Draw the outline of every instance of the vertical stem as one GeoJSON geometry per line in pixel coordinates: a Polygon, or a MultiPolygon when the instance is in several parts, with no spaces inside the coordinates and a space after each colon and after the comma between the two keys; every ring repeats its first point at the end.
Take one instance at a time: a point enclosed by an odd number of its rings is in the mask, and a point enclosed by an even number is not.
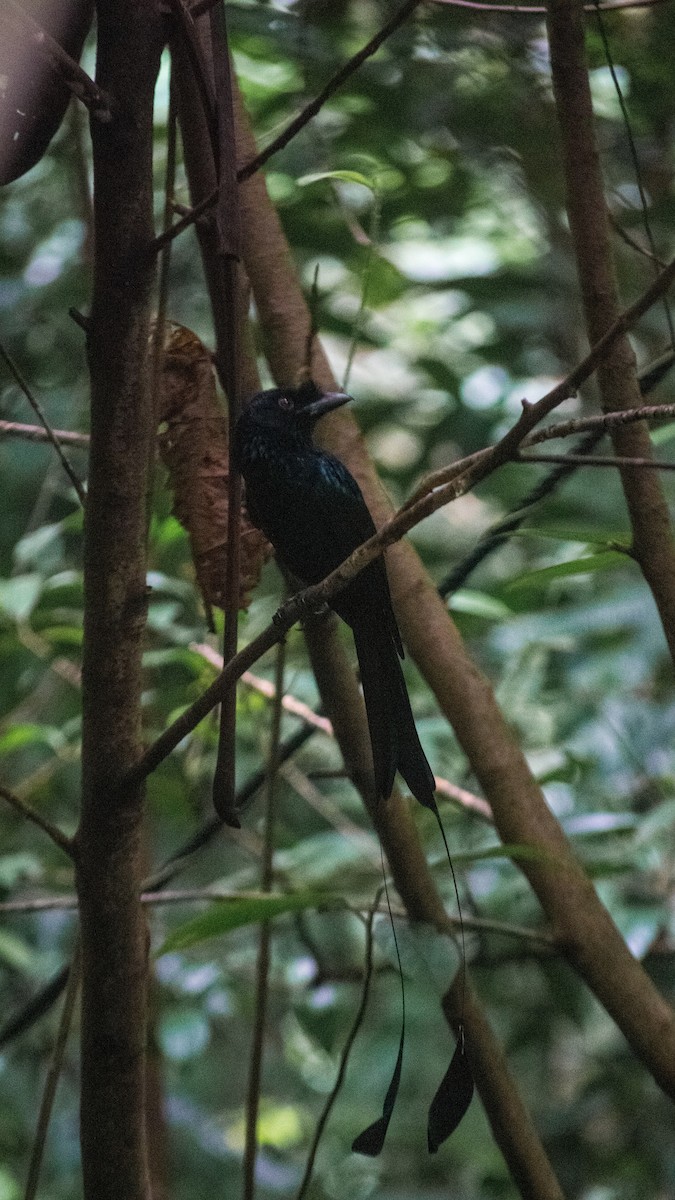
{"type": "MultiPolygon", "coordinates": [[[[269,976],[271,927],[269,921],[261,922],[256,969],[256,994],[246,1107],[246,1133],[243,1169],[244,1173],[243,1188],[243,1200],[253,1200],[255,1192],[255,1170],[257,1147],[257,1123],[262,1072],[269,976]]],[[[270,892],[273,879],[274,804],[279,754],[285,656],[285,643],[281,642],[277,647],[275,681],[275,694],[272,716],[271,740],[267,783],[265,794],[264,839],[261,872],[261,891],[270,892]]]]}
{"type": "Polygon", "coordinates": [[[154,274],[149,248],[153,237],[153,95],[163,41],[162,22],[154,5],[140,0],[98,0],[97,81],[116,101],[111,123],[92,122],[96,251],[88,351],[92,386],[90,468],[84,542],[84,594],[82,810],[77,839],[77,881],[81,919],[82,969],[82,1056],[81,1135],[85,1200],[148,1200],[144,1097],[144,1063],[146,1028],[146,928],[139,900],[142,880],[142,788],[118,789],[119,780],[140,755],[141,654],[146,610],[146,511],[151,438],[154,433],[148,350],[150,297],[154,274]]]}
{"type": "MultiPolygon", "coordinates": [[[[228,400],[229,442],[228,503],[229,516],[225,592],[225,623],[222,656],[226,662],[236,654],[238,636],[240,535],[240,516],[242,493],[241,478],[233,458],[233,433],[240,410],[239,336],[239,290],[240,228],[237,173],[237,160],[233,111],[231,65],[224,6],[220,4],[210,11],[211,54],[215,89],[219,147],[217,168],[219,193],[217,213],[219,268],[224,305],[222,326],[217,327],[216,366],[228,400]]],[[[214,806],[220,815],[235,821],[235,786],[236,682],[226,691],[221,704],[219,743],[213,789],[214,806]]]]}
{"type": "MultiPolygon", "coordinates": [[[[176,69],[179,121],[182,134],[186,172],[194,206],[218,188],[218,205],[198,222],[196,227],[212,309],[216,344],[215,362],[221,386],[227,395],[230,431],[236,422],[239,400],[245,390],[256,390],[248,354],[242,352],[242,336],[246,320],[245,298],[239,271],[239,209],[232,99],[232,79],[224,14],[220,8],[195,23],[201,70],[210,74],[207,83],[215,91],[217,118],[217,163],[214,156],[213,139],[202,98],[205,87],[200,88],[190,49],[178,31],[172,42],[172,53],[176,69]]],[[[224,648],[225,662],[236,652],[239,591],[239,513],[241,505],[241,480],[230,462],[228,490],[228,535],[224,648]]],[[[214,804],[220,816],[230,824],[239,824],[234,809],[234,730],[236,711],[236,687],[229,688],[222,702],[219,745],[213,792],[214,804]]]]}
{"type": "MultiPolygon", "coordinates": [[[[548,0],[547,19],[554,93],[561,138],[568,214],[590,344],[596,343],[619,316],[621,309],[611,249],[611,242],[585,53],[583,7],[580,0],[548,0]]],[[[620,472],[633,535],[632,550],[656,602],[671,655],[675,659],[675,556],[668,507],[657,472],[624,467],[620,472]]],[[[637,408],[643,403],[636,371],[635,357],[627,335],[617,340],[597,370],[603,411],[637,408]]],[[[612,439],[617,455],[643,458],[652,455],[648,427],[641,423],[612,431],[612,439]]]]}
{"type": "Polygon", "coordinates": [[[37,1194],[46,1140],[58,1082],[62,1069],[80,984],[80,954],[78,941],[74,949],[69,970],[67,987],[56,1039],[41,1101],[35,1137],[24,1195],[24,1200],[33,1200],[37,1194]]]}

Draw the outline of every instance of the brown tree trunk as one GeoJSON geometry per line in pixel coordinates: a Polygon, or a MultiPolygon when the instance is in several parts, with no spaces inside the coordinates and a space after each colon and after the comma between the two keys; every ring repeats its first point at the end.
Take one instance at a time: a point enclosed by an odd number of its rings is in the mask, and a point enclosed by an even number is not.
{"type": "Polygon", "coordinates": [[[77,880],[82,930],[82,1063],[81,1130],[84,1195],[89,1200],[149,1200],[145,1130],[144,1067],[146,1032],[146,928],[139,899],[142,877],[142,787],[121,791],[117,783],[140,754],[141,653],[146,610],[146,538],[148,471],[153,423],[148,371],[149,308],[154,272],[149,249],[153,235],[152,202],[153,96],[163,38],[162,23],[151,0],[99,0],[97,81],[111,97],[115,113],[109,124],[93,121],[96,251],[88,347],[92,386],[90,468],[85,524],[84,573],[85,603],[83,669],[82,815],[77,836],[77,880]]]}

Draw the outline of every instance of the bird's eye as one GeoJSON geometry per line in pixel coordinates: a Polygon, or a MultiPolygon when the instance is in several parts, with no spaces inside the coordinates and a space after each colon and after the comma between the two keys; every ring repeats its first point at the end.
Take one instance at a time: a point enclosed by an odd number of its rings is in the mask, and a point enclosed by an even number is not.
{"type": "Polygon", "coordinates": [[[285,396],[281,396],[278,401],[278,405],[281,410],[287,411],[292,408],[292,404],[290,400],[285,396]]]}

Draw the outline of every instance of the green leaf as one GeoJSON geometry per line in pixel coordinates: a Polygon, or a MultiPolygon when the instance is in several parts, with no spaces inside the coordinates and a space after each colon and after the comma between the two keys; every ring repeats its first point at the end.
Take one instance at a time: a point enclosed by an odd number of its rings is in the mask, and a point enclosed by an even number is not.
{"type": "Polygon", "coordinates": [[[185,923],[172,932],[157,952],[157,957],[170,952],[184,949],[197,943],[232,931],[243,926],[269,920],[284,913],[302,911],[309,908],[341,907],[344,901],[342,896],[318,891],[306,891],[282,895],[274,895],[217,900],[203,913],[185,923]]]}
{"type": "Polygon", "coordinates": [[[526,538],[542,538],[602,547],[608,549],[615,549],[617,545],[630,545],[630,534],[625,530],[600,530],[589,527],[573,526],[541,526],[527,525],[510,533],[509,537],[526,538]]]}
{"type": "MultiPolygon", "coordinates": [[[[413,922],[403,919],[395,919],[396,934],[403,972],[406,977],[418,982],[426,976],[441,995],[450,987],[461,962],[461,957],[458,945],[447,933],[441,933],[430,925],[420,922],[413,922]]],[[[396,949],[390,920],[384,913],[374,928],[374,940],[381,952],[385,954],[393,966],[397,965],[396,949]]]]}
{"type": "Polygon", "coordinates": [[[40,635],[53,646],[73,646],[78,647],[82,645],[83,639],[83,629],[81,626],[55,625],[40,630],[40,635]]]}
{"type": "Polygon", "coordinates": [[[37,574],[18,575],[8,579],[0,579],[0,609],[8,616],[17,622],[23,622],[28,618],[38,599],[41,591],[43,582],[41,576],[37,574]]]}
{"type": "Polygon", "coordinates": [[[34,951],[20,938],[7,930],[0,930],[0,960],[16,970],[23,972],[31,972],[35,970],[37,957],[34,951]]]}
{"type": "Polygon", "coordinates": [[[375,194],[376,188],[372,180],[369,179],[359,172],[348,170],[336,170],[334,171],[322,172],[309,174],[298,179],[298,186],[308,186],[314,183],[326,180],[334,182],[343,182],[360,184],[375,194]]]}
{"type": "Polygon", "coordinates": [[[461,589],[454,593],[450,601],[451,610],[461,613],[481,617],[490,620],[500,620],[512,615],[511,609],[502,601],[485,593],[469,589],[461,589]]]}
{"type": "Polygon", "coordinates": [[[675,422],[671,422],[663,427],[653,430],[651,434],[651,440],[653,445],[663,445],[675,439],[675,422]]]}
{"type": "Polygon", "coordinates": [[[19,750],[31,745],[46,745],[57,754],[63,747],[65,740],[62,732],[54,727],[35,723],[25,722],[12,726],[0,735],[0,754],[8,754],[19,750]]]}
{"type": "Polygon", "coordinates": [[[39,879],[42,873],[42,868],[40,862],[33,854],[19,851],[0,856],[0,888],[9,889],[15,888],[18,884],[39,879]]]}
{"type": "MultiPolygon", "coordinates": [[[[468,852],[453,852],[451,856],[453,865],[471,864],[478,861],[500,859],[541,862],[553,865],[559,862],[558,857],[534,845],[514,843],[515,844],[502,844],[468,852]]],[[[434,856],[434,862],[447,861],[444,856],[440,853],[434,856]]]]}
{"type": "Polygon", "coordinates": [[[607,570],[626,565],[629,560],[629,556],[616,550],[608,550],[539,569],[526,572],[510,581],[506,586],[507,591],[525,589],[544,586],[553,580],[607,570]]]}
{"type": "Polygon", "coordinates": [[[63,554],[63,531],[60,523],[41,526],[25,535],[16,545],[14,551],[15,564],[20,567],[37,566],[44,570],[46,562],[56,565],[60,562],[63,554]]]}

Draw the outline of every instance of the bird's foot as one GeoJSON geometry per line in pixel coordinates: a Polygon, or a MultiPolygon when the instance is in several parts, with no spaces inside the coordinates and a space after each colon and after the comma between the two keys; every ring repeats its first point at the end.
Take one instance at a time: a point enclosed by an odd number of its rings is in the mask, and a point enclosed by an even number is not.
{"type": "Polygon", "coordinates": [[[312,618],[323,618],[327,616],[331,610],[329,604],[324,601],[318,601],[308,598],[302,600],[302,616],[312,618]]]}

